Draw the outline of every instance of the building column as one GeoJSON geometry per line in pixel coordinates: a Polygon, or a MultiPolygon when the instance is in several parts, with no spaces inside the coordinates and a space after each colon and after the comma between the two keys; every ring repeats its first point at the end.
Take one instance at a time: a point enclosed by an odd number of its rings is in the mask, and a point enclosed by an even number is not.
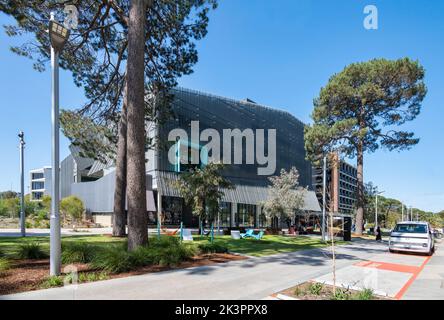
{"type": "Polygon", "coordinates": [[[161,221],[162,213],[162,196],[160,192],[160,191],[158,186],[157,195],[157,216],[159,227],[160,229],[162,226],[162,219],[161,221]]]}
{"type": "Polygon", "coordinates": [[[235,218],[236,220],[237,207],[237,203],[231,203],[231,228],[236,227],[236,222],[235,218]]]}
{"type": "Polygon", "coordinates": [[[262,207],[259,203],[257,206],[256,204],[256,228],[259,228],[260,226],[260,216],[262,211],[262,207]]]}

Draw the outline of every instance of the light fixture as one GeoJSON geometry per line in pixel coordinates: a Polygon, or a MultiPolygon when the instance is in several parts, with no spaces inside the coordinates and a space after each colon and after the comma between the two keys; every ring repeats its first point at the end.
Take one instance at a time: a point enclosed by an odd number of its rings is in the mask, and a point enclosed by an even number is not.
{"type": "Polygon", "coordinates": [[[69,37],[70,32],[71,31],[62,25],[52,20],[51,19],[49,26],[49,31],[51,44],[54,49],[58,52],[60,52],[63,48],[69,37]]]}

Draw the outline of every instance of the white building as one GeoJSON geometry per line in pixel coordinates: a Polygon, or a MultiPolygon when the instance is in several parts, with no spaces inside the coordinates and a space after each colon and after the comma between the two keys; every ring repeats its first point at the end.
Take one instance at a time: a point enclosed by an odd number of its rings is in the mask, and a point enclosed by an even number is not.
{"type": "Polygon", "coordinates": [[[44,195],[47,195],[51,196],[52,192],[51,193],[52,174],[50,166],[46,166],[42,168],[36,169],[30,171],[30,197],[31,201],[41,201],[44,195]]]}

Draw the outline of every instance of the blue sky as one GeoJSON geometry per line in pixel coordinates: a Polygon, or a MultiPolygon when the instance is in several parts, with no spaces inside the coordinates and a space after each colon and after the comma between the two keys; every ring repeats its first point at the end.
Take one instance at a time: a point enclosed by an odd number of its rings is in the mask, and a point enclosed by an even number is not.
{"type": "MultiPolygon", "coordinates": [[[[427,70],[426,81],[429,91],[420,116],[405,127],[416,132],[421,139],[420,144],[411,150],[400,153],[380,150],[365,156],[365,180],[374,182],[389,196],[403,200],[407,204],[426,210],[444,210],[444,172],[439,165],[444,157],[442,123],[444,116],[442,105],[444,98],[444,61],[444,20],[444,1],[396,0],[336,0],[282,0],[276,1],[254,0],[221,0],[219,8],[211,14],[209,32],[206,38],[198,44],[200,56],[193,75],[180,79],[181,86],[229,97],[242,99],[248,97],[259,103],[287,110],[305,122],[309,122],[313,99],[331,75],[342,70],[349,63],[382,57],[392,59],[407,57],[420,61],[427,70]],[[374,4],[379,10],[379,29],[370,31],[363,28],[364,6],[374,4]]],[[[24,130],[26,137],[26,170],[50,164],[50,72],[38,73],[33,70],[31,62],[10,52],[7,47],[14,42],[1,31],[0,36],[0,90],[1,96],[0,139],[2,154],[0,158],[0,190],[19,189],[18,130],[24,130]]],[[[84,100],[82,89],[76,88],[69,73],[61,72],[61,106],[68,108],[80,106],[84,100]]],[[[61,138],[61,158],[68,154],[68,140],[61,138]]],[[[12,19],[0,14],[0,24],[12,23],[12,19]]]]}

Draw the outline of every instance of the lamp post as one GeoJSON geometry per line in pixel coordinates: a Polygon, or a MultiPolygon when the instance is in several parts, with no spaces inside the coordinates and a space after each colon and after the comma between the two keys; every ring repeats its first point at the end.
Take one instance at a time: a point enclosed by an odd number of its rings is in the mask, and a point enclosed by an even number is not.
{"type": "Polygon", "coordinates": [[[326,239],[325,229],[326,229],[326,182],[327,159],[327,158],[324,154],[323,163],[323,192],[322,196],[323,200],[322,213],[322,240],[325,241],[326,239]]]}
{"type": "Polygon", "coordinates": [[[376,231],[377,226],[378,228],[378,196],[384,193],[386,191],[380,191],[382,192],[378,192],[376,193],[375,206],[375,224],[374,229],[375,227],[375,233],[376,231]]]}
{"type": "Polygon", "coordinates": [[[61,24],[57,23],[54,19],[54,14],[52,11],[49,26],[49,33],[51,45],[51,58],[52,80],[52,107],[51,111],[52,129],[52,191],[51,204],[50,227],[50,275],[57,276],[61,274],[61,232],[59,206],[59,189],[60,185],[59,180],[59,55],[67,41],[70,31],[61,24]]]}
{"type": "Polygon", "coordinates": [[[20,193],[20,226],[22,238],[26,236],[25,208],[24,193],[24,147],[25,143],[24,138],[24,132],[20,131],[18,135],[20,139],[20,193]]]}

